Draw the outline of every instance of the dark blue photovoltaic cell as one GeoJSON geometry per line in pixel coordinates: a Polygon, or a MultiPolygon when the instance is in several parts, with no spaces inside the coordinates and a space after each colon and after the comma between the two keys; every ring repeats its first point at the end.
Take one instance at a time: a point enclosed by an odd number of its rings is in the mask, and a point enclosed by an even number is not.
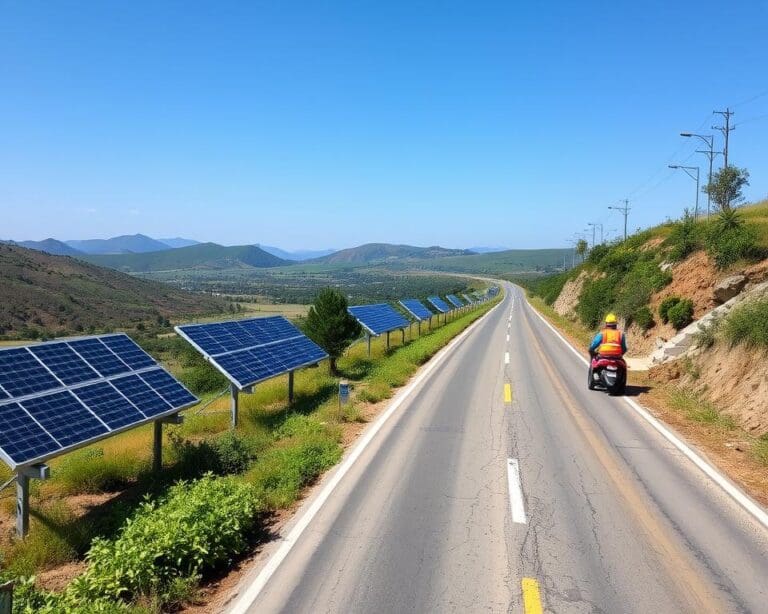
{"type": "Polygon", "coordinates": [[[14,348],[0,351],[0,384],[11,397],[18,397],[63,387],[61,383],[25,348],[14,348]]]}
{"type": "Polygon", "coordinates": [[[420,321],[427,320],[434,315],[422,302],[416,299],[404,299],[399,302],[413,317],[420,321]]]}
{"type": "Polygon", "coordinates": [[[130,375],[112,380],[112,384],[124,395],[143,413],[148,417],[155,416],[169,411],[172,407],[167,403],[137,375],[130,375]]]}
{"type": "Polygon", "coordinates": [[[16,464],[21,464],[27,461],[57,451],[61,446],[53,439],[16,403],[0,404],[0,447],[10,458],[16,464]]]}
{"type": "Polygon", "coordinates": [[[79,388],[73,391],[76,396],[95,414],[113,430],[142,421],[146,418],[108,382],[101,382],[79,388]]]}
{"type": "Polygon", "coordinates": [[[463,306],[463,303],[455,295],[451,294],[447,295],[446,296],[447,299],[453,306],[458,308],[463,306]]]}
{"type": "Polygon", "coordinates": [[[108,432],[107,427],[103,424],[77,400],[70,391],[61,391],[43,396],[25,400],[21,404],[43,427],[53,437],[64,447],[82,442],[91,439],[108,432]]]}
{"type": "Polygon", "coordinates": [[[315,363],[327,357],[326,353],[309,339],[304,336],[286,341],[230,354],[217,358],[217,363],[238,382],[241,387],[247,386],[306,365],[315,363]]]}
{"type": "Polygon", "coordinates": [[[441,313],[446,313],[451,311],[451,307],[447,304],[439,297],[435,296],[432,296],[427,299],[433,306],[436,309],[441,313]]]}
{"type": "Polygon", "coordinates": [[[9,396],[8,394],[4,392],[4,391],[1,386],[0,389],[0,400],[9,398],[9,396]]]}
{"type": "Polygon", "coordinates": [[[200,325],[181,326],[177,328],[182,332],[207,354],[213,356],[284,340],[301,335],[299,330],[282,316],[256,318],[200,325]]]}
{"type": "Polygon", "coordinates": [[[44,344],[28,347],[31,352],[66,385],[71,385],[99,378],[99,374],[95,371],[72,350],[66,343],[58,342],[44,344]]]}
{"type": "Polygon", "coordinates": [[[95,369],[104,377],[115,375],[131,371],[132,370],[113,353],[98,339],[93,338],[76,341],[69,342],[69,345],[79,354],[95,369]]]}
{"type": "Polygon", "coordinates": [[[125,363],[133,370],[137,370],[158,364],[142,349],[132,340],[127,335],[101,336],[101,341],[125,363]]]}
{"type": "Polygon", "coordinates": [[[375,304],[371,305],[350,306],[348,310],[365,328],[373,334],[377,335],[395,330],[409,327],[409,321],[399,313],[391,306],[387,304],[375,304]]]}
{"type": "Polygon", "coordinates": [[[167,402],[174,407],[181,407],[196,402],[197,399],[171,376],[160,368],[139,374],[139,376],[167,402]]]}

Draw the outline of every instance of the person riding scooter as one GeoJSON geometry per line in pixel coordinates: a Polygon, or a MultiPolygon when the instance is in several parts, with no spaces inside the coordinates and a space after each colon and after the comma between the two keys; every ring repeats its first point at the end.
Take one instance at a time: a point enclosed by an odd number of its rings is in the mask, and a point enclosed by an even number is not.
{"type": "Polygon", "coordinates": [[[604,329],[597,333],[592,342],[589,349],[590,356],[598,355],[603,357],[620,358],[627,352],[626,338],[623,332],[618,329],[616,314],[610,313],[605,317],[605,325],[604,329]]]}
{"type": "Polygon", "coordinates": [[[591,357],[588,375],[588,389],[593,390],[599,385],[606,389],[612,395],[624,393],[627,377],[627,368],[623,356],[627,349],[625,336],[622,331],[618,330],[616,316],[610,312],[605,319],[605,327],[594,338],[589,348],[591,357]]]}

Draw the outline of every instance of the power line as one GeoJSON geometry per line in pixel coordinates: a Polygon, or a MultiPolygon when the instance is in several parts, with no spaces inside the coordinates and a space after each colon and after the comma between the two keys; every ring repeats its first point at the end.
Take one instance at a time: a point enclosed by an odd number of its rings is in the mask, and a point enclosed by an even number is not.
{"type": "Polygon", "coordinates": [[[735,126],[731,126],[730,119],[734,113],[728,106],[725,111],[713,111],[713,114],[718,114],[723,116],[725,120],[724,126],[712,126],[712,129],[718,130],[724,135],[724,148],[723,152],[724,156],[724,167],[728,168],[729,140],[729,135],[735,128],[735,126]]]}

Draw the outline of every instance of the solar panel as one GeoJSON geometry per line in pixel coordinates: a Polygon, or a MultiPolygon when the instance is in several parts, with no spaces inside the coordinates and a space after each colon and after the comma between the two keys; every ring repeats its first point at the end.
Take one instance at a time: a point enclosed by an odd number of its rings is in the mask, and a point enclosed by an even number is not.
{"type": "Polygon", "coordinates": [[[446,295],[446,299],[455,307],[458,308],[463,307],[463,304],[459,298],[452,294],[448,294],[450,295],[446,295]]]}
{"type": "Polygon", "coordinates": [[[176,331],[200,351],[204,357],[241,390],[270,378],[326,359],[328,354],[308,338],[295,326],[282,316],[267,317],[196,325],[177,326],[176,331]]]}
{"type": "Polygon", "coordinates": [[[451,307],[447,304],[440,298],[436,296],[432,296],[427,299],[439,313],[446,313],[451,311],[451,307]]]}
{"type": "Polygon", "coordinates": [[[391,306],[385,303],[381,304],[352,306],[347,309],[371,335],[379,335],[394,330],[406,328],[409,326],[408,320],[391,306]]]}
{"type": "Polygon", "coordinates": [[[475,302],[472,297],[467,294],[462,294],[462,298],[466,301],[467,304],[474,304],[475,302]]]}
{"type": "Polygon", "coordinates": [[[124,333],[103,336],[53,342],[0,350],[0,458],[12,468],[45,460],[117,432],[181,410],[196,403],[197,399],[162,368],[124,333]]]}
{"type": "Polygon", "coordinates": [[[420,301],[416,299],[404,299],[399,301],[400,305],[410,313],[416,320],[420,321],[429,320],[434,314],[420,301]]]}

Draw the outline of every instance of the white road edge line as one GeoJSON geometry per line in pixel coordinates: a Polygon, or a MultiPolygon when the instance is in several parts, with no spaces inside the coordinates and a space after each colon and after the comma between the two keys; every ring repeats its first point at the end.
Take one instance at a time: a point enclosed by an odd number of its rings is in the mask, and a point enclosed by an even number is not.
{"type": "Polygon", "coordinates": [[[517,459],[507,459],[507,472],[511,512],[513,522],[520,524],[527,524],[527,519],[524,506],[524,502],[521,484],[519,465],[517,459]]]}
{"type": "Polygon", "coordinates": [[[505,352],[504,360],[505,364],[509,364],[510,362],[510,356],[509,352],[505,352]]]}
{"type": "MultiPolygon", "coordinates": [[[[643,407],[633,400],[626,397],[622,398],[634,412],[647,422],[679,451],[691,461],[737,503],[768,530],[768,513],[758,504],[699,455],[643,407]]],[[[531,305],[532,310],[554,333],[585,365],[589,364],[588,360],[531,305]]]]}
{"type": "Polygon", "coordinates": [[[506,341],[509,342],[510,338],[509,334],[507,334],[506,337],[506,341]]]}
{"type": "Polygon", "coordinates": [[[309,525],[342,480],[388,420],[414,391],[452,352],[478,325],[503,302],[500,302],[456,337],[433,357],[425,366],[395,397],[389,406],[362,436],[351,452],[341,464],[282,542],[280,546],[270,557],[256,578],[238,598],[228,613],[232,614],[245,614],[253,604],[267,583],[290,552],[304,531],[309,525]]]}

